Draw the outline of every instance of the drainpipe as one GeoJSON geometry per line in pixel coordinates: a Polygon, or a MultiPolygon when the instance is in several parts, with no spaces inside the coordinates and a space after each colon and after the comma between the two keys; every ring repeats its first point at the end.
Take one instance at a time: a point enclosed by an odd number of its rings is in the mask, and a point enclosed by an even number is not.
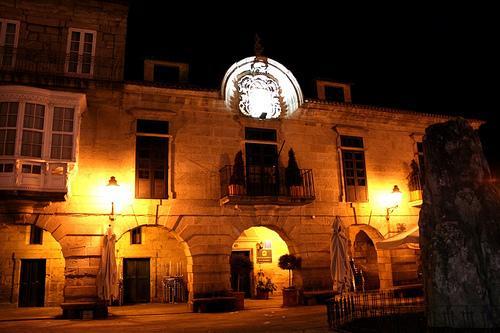
{"type": "Polygon", "coordinates": [[[158,302],[158,251],[156,251],[155,266],[155,301],[158,302]]]}
{"type": "Polygon", "coordinates": [[[15,276],[16,262],[15,252],[13,252],[12,255],[13,266],[12,273],[11,290],[10,299],[10,303],[13,303],[14,291],[15,276]]]}

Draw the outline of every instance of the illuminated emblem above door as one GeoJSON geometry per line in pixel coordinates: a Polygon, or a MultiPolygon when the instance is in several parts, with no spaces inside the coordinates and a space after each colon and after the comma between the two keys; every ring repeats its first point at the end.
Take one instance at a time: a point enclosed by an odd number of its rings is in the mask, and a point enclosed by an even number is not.
{"type": "Polygon", "coordinates": [[[232,65],[226,73],[222,82],[221,89],[222,96],[228,109],[256,119],[267,120],[285,117],[290,117],[299,107],[303,102],[303,98],[302,93],[297,81],[291,72],[282,65],[272,59],[262,56],[255,56],[246,58],[232,65]]]}
{"type": "Polygon", "coordinates": [[[281,112],[280,98],[279,93],[279,86],[275,79],[267,73],[267,63],[257,58],[251,68],[251,73],[243,76],[238,82],[237,86],[239,95],[239,109],[244,115],[263,120],[268,119],[278,118],[281,112]]]}

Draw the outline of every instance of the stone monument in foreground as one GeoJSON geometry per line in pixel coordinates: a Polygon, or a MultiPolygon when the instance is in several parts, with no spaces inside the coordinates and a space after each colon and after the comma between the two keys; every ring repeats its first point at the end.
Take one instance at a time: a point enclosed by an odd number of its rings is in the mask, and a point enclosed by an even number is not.
{"type": "Polygon", "coordinates": [[[424,140],[425,177],[424,200],[419,222],[420,230],[420,241],[425,288],[427,321],[430,327],[500,327],[500,198],[499,191],[490,180],[489,168],[483,154],[478,135],[463,118],[428,127],[424,140]]]}

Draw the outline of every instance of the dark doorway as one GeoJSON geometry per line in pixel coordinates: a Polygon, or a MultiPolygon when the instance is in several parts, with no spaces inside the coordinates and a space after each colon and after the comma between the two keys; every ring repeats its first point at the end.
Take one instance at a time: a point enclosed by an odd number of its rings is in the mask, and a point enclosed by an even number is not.
{"type": "Polygon", "coordinates": [[[273,196],[278,194],[279,186],[278,161],[277,146],[274,144],[268,144],[246,143],[245,148],[246,152],[247,194],[255,196],[273,196]]]}
{"type": "Polygon", "coordinates": [[[44,307],[45,287],[46,259],[21,259],[21,266],[20,285],[19,294],[19,307],[44,307]]]}
{"type": "Polygon", "coordinates": [[[364,231],[360,231],[355,237],[354,248],[354,260],[357,266],[362,269],[365,282],[365,290],[375,290],[380,288],[379,272],[378,267],[377,253],[372,240],[368,236],[364,231]]]}
{"type": "Polygon", "coordinates": [[[124,259],[123,267],[124,285],[124,304],[145,303],[150,302],[150,258],[142,258],[140,259],[124,259]]]}
{"type": "MultiPolygon", "coordinates": [[[[242,275],[240,276],[239,285],[239,291],[245,292],[245,297],[249,298],[252,296],[251,289],[251,281],[252,271],[249,271],[248,274],[242,275]]],[[[238,274],[236,274],[232,266],[231,269],[231,287],[233,291],[238,291],[238,274]]],[[[233,256],[244,256],[250,259],[250,250],[246,251],[232,251],[231,256],[231,263],[233,256]]]]}

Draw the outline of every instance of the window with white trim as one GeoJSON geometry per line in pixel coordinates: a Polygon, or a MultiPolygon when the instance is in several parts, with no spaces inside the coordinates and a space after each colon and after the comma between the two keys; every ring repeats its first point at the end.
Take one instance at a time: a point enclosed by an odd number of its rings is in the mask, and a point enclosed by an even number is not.
{"type": "Polygon", "coordinates": [[[92,75],[93,73],[96,38],[96,31],[72,28],[69,29],[67,48],[66,72],[70,73],[92,75]]]}
{"type": "Polygon", "coordinates": [[[21,156],[42,157],[43,136],[44,128],[45,106],[40,104],[29,103],[25,103],[25,104],[22,137],[21,156]]]}
{"type": "Polygon", "coordinates": [[[67,185],[68,177],[74,168],[77,157],[78,134],[81,115],[86,109],[86,99],[84,94],[80,93],[57,91],[24,86],[6,85],[0,85],[0,191],[19,191],[20,194],[36,191],[40,191],[50,200],[64,201],[68,189],[67,185]]]}
{"type": "Polygon", "coordinates": [[[0,105],[0,155],[14,155],[15,151],[16,138],[17,124],[17,119],[19,103],[17,102],[1,102],[0,105]]]}
{"type": "Polygon", "coordinates": [[[63,160],[70,161],[74,159],[74,134],[75,112],[74,108],[26,102],[18,102],[0,101],[0,156],[17,156],[44,159],[47,160],[63,160]]]}
{"type": "Polygon", "coordinates": [[[67,160],[72,158],[74,130],[74,109],[72,108],[54,107],[52,130],[52,138],[51,153],[50,157],[53,159],[62,159],[67,160]]]}
{"type": "Polygon", "coordinates": [[[11,20],[0,18],[0,68],[5,67],[12,67],[15,63],[16,50],[18,42],[19,34],[19,21],[11,20]]]}

